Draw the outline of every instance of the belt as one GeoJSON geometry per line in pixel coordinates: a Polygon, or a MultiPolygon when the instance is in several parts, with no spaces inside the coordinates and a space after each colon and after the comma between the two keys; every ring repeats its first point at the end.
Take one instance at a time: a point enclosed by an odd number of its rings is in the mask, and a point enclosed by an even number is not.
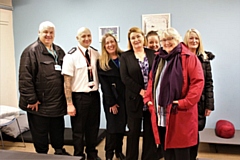
{"type": "Polygon", "coordinates": [[[82,95],[89,95],[89,96],[99,93],[97,89],[96,91],[84,92],[72,92],[72,94],[79,95],[77,94],[82,95]]]}

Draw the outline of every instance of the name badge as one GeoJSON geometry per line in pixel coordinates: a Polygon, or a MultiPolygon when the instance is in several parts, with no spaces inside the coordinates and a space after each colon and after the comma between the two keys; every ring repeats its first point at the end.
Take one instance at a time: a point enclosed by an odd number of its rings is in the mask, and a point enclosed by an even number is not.
{"type": "Polygon", "coordinates": [[[61,66],[59,65],[54,65],[55,67],[56,72],[57,71],[61,71],[61,66]]]}

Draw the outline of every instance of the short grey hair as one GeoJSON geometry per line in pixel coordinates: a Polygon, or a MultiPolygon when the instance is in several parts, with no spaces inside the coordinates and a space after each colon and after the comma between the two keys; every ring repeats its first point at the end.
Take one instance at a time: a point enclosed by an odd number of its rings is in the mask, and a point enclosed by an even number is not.
{"type": "Polygon", "coordinates": [[[82,33],[82,32],[87,30],[91,33],[90,29],[89,29],[85,27],[80,27],[77,32],[77,36],[80,36],[78,35],[82,33]]]}
{"type": "Polygon", "coordinates": [[[178,43],[182,42],[182,38],[179,33],[176,29],[171,27],[172,28],[168,28],[163,31],[160,36],[160,39],[163,39],[167,37],[174,37],[178,42],[178,43]]]}
{"type": "Polygon", "coordinates": [[[45,28],[47,27],[51,27],[55,29],[55,25],[51,22],[49,21],[46,21],[42,22],[39,26],[39,31],[41,31],[45,28]]]}

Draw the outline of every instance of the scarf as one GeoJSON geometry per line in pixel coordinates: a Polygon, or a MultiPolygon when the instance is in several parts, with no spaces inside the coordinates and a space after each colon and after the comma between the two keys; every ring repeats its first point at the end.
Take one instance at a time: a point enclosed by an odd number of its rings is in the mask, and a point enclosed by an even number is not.
{"type": "MultiPolygon", "coordinates": [[[[167,61],[167,65],[165,70],[164,73],[160,73],[163,74],[164,74],[160,85],[160,92],[158,105],[165,107],[166,107],[170,104],[172,104],[173,100],[177,100],[181,98],[181,94],[183,82],[183,77],[181,59],[181,53],[182,49],[181,44],[179,44],[169,53],[168,53],[164,50],[161,47],[159,54],[159,59],[162,59],[167,61]]],[[[176,108],[175,104],[174,106],[173,104],[173,109],[176,108]]]]}

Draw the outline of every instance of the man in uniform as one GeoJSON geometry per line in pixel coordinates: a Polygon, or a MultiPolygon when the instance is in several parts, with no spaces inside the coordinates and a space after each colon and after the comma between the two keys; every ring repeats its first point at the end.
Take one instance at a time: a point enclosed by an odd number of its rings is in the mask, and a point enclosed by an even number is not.
{"type": "Polygon", "coordinates": [[[72,48],[66,56],[64,57],[63,64],[62,74],[64,75],[65,89],[65,95],[67,103],[67,112],[71,117],[71,121],[73,136],[74,152],[74,156],[81,156],[81,160],[85,160],[84,147],[84,139],[85,137],[86,146],[87,160],[102,160],[98,157],[96,148],[98,132],[99,128],[100,120],[100,98],[98,90],[99,85],[97,73],[96,62],[99,56],[98,51],[90,47],[92,40],[91,31],[87,28],[83,27],[78,30],[76,40],[77,38],[78,43],[77,47],[72,48]]]}
{"type": "Polygon", "coordinates": [[[33,43],[26,48],[21,55],[19,71],[19,86],[20,98],[19,107],[27,112],[29,125],[35,149],[37,153],[47,153],[49,148],[48,140],[48,136],[50,137],[51,145],[55,150],[55,154],[70,155],[63,149],[64,141],[64,115],[67,113],[66,102],[64,95],[64,80],[61,74],[61,69],[63,58],[65,54],[63,50],[58,46],[53,43],[55,35],[55,28],[54,24],[48,21],[40,23],[38,35],[38,40],[33,43]]]}

